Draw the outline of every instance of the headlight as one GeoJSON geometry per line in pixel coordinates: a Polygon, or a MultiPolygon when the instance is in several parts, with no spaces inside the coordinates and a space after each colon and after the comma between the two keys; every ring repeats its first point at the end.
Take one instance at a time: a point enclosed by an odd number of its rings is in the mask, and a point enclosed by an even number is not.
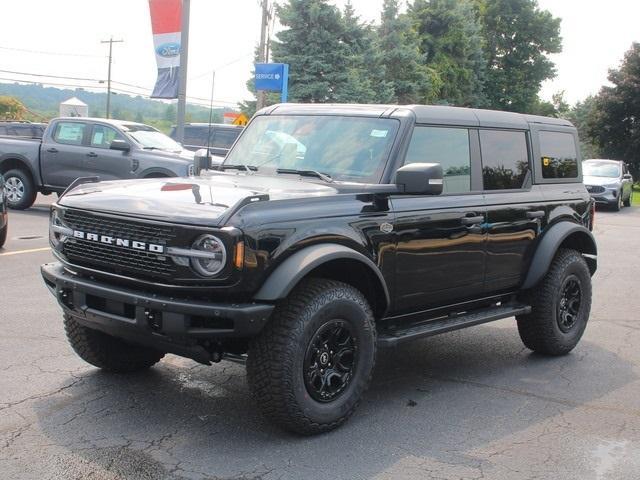
{"type": "Polygon", "coordinates": [[[202,276],[209,277],[216,275],[225,267],[226,261],[226,250],[222,241],[218,238],[209,234],[204,234],[197,238],[191,248],[191,265],[194,270],[202,276]]]}
{"type": "Polygon", "coordinates": [[[50,241],[53,247],[57,249],[68,237],[73,235],[73,230],[65,226],[62,221],[57,210],[52,210],[50,221],[49,234],[50,241]]]}

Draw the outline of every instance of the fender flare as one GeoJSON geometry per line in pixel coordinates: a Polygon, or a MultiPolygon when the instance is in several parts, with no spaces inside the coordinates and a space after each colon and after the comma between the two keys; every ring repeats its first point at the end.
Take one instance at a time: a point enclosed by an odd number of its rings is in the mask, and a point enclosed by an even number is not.
{"type": "Polygon", "coordinates": [[[522,287],[524,289],[528,289],[534,287],[546,274],[557,251],[565,240],[573,235],[577,235],[577,240],[581,242],[582,246],[581,253],[590,257],[585,257],[592,275],[595,273],[597,266],[597,247],[593,234],[585,227],[576,223],[563,221],[551,226],[548,230],[542,237],[533,256],[528,273],[522,287]]]}
{"type": "Polygon", "coordinates": [[[298,283],[309,273],[316,268],[330,261],[344,259],[359,261],[375,274],[385,295],[386,305],[390,305],[390,297],[385,280],[377,266],[371,259],[356,251],[343,245],[330,243],[325,243],[306,247],[290,256],[271,273],[255,296],[254,300],[269,301],[274,301],[285,298],[298,283]]]}
{"type": "Polygon", "coordinates": [[[150,167],[145,170],[138,175],[138,178],[144,178],[149,175],[158,174],[166,175],[168,177],[177,177],[178,175],[174,172],[169,169],[162,167],[150,167]]]}
{"type": "Polygon", "coordinates": [[[42,184],[40,177],[36,173],[29,159],[19,154],[7,154],[0,158],[0,166],[2,166],[7,162],[15,162],[19,164],[32,178],[34,182],[35,187],[39,188],[42,184]]]}

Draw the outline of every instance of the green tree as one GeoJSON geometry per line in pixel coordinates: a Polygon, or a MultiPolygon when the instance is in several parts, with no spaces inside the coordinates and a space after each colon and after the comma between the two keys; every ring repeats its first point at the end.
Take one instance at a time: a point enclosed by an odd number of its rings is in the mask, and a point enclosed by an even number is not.
{"type": "Polygon", "coordinates": [[[633,43],[631,49],[626,53],[620,68],[610,70],[608,78],[612,85],[602,87],[594,102],[593,109],[587,121],[587,134],[599,148],[603,156],[609,158],[623,160],[629,163],[636,178],[640,175],[640,43],[633,43]]]}
{"type": "Polygon", "coordinates": [[[408,15],[399,13],[399,0],[385,0],[383,6],[380,25],[377,30],[377,39],[376,44],[377,54],[374,62],[375,68],[372,74],[378,77],[375,87],[381,102],[391,102],[401,104],[422,103],[427,102],[433,98],[434,94],[433,84],[434,76],[424,65],[419,46],[419,38],[408,15]]]}
{"type": "Polygon", "coordinates": [[[176,121],[176,106],[173,104],[168,104],[165,109],[163,114],[162,119],[167,121],[174,122],[176,121]]]}
{"type": "Polygon", "coordinates": [[[5,96],[0,96],[0,119],[13,120],[22,120],[27,112],[26,107],[17,99],[13,97],[5,96]]]}
{"type": "Polygon", "coordinates": [[[341,88],[347,81],[350,67],[349,48],[343,41],[344,25],[340,10],[325,0],[290,0],[275,7],[281,24],[285,28],[276,35],[277,40],[272,43],[273,61],[279,63],[287,63],[291,66],[289,74],[289,94],[291,101],[308,103],[337,101],[341,88]]]}
{"type": "Polygon", "coordinates": [[[409,7],[408,13],[418,33],[420,49],[424,61],[437,78],[434,85],[439,103],[463,106],[480,107],[486,105],[487,101],[484,91],[484,84],[486,73],[486,63],[482,46],[481,27],[472,4],[467,0],[415,0],[409,7]]]}
{"type": "Polygon", "coordinates": [[[578,130],[582,155],[585,159],[601,157],[599,148],[594,142],[588,129],[590,120],[594,114],[596,106],[596,98],[593,96],[589,96],[585,100],[578,102],[570,109],[565,117],[573,123],[578,130]]]}
{"type": "Polygon", "coordinates": [[[538,95],[542,82],[555,76],[554,63],[548,58],[548,54],[561,52],[560,19],[554,17],[547,11],[540,10],[536,0],[475,0],[477,9],[482,26],[485,53],[487,62],[485,89],[491,108],[529,113],[538,103],[538,95]]]}

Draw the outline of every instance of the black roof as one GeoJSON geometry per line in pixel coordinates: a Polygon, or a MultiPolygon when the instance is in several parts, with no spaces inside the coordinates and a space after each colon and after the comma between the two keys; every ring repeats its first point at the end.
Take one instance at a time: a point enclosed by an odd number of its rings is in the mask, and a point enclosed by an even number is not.
{"type": "Polygon", "coordinates": [[[572,127],[573,125],[567,120],[557,118],[500,111],[433,105],[377,105],[355,104],[280,104],[265,108],[259,112],[265,114],[327,114],[361,116],[378,116],[383,117],[405,113],[414,115],[417,123],[455,125],[515,128],[521,128],[526,129],[532,123],[572,127]]]}

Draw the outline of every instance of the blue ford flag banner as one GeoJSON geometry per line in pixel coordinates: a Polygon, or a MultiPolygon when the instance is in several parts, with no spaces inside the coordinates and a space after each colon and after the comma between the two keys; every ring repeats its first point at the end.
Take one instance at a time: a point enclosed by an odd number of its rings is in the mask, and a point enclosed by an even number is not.
{"type": "Polygon", "coordinates": [[[280,63],[257,63],[255,66],[255,86],[256,90],[274,91],[281,92],[282,101],[283,103],[287,101],[288,88],[288,77],[289,65],[280,63]]]}
{"type": "Polygon", "coordinates": [[[151,98],[173,99],[178,98],[179,75],[180,65],[182,0],[149,0],[149,4],[155,52],[158,70],[157,80],[151,98]]]}

